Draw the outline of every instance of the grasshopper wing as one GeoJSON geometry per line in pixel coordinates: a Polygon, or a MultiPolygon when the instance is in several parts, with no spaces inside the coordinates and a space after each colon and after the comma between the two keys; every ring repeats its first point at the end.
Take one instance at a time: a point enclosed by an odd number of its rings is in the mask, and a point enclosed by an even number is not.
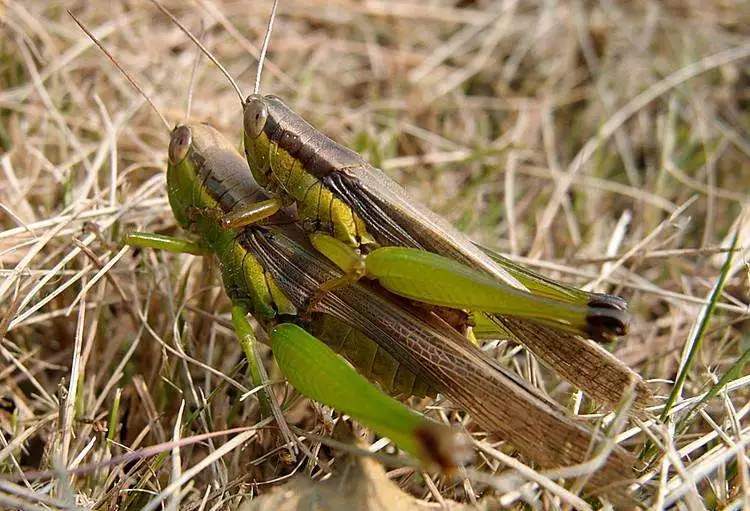
{"type": "Polygon", "coordinates": [[[384,245],[399,245],[423,249],[453,258],[470,266],[484,270],[508,285],[522,289],[526,288],[515,277],[477,247],[462,233],[441,217],[411,198],[407,192],[379,169],[364,162],[360,165],[341,169],[326,176],[323,181],[340,199],[346,203],[366,222],[371,233],[384,245]]]}
{"type": "MultiPolygon", "coordinates": [[[[440,392],[471,414],[474,419],[488,431],[501,435],[529,458],[547,468],[578,464],[586,461],[591,443],[604,440],[602,435],[573,420],[554,402],[506,369],[435,316],[367,285],[359,283],[327,293],[314,310],[320,313],[328,314],[363,332],[440,392]]],[[[257,229],[248,239],[248,244],[290,299],[302,307],[322,283],[338,272],[323,261],[281,234],[267,235],[257,229]]],[[[608,486],[609,496],[619,503],[627,502],[628,496],[622,483],[633,477],[633,467],[638,464],[632,454],[619,446],[614,446],[603,466],[591,477],[592,486],[608,486]]]]}

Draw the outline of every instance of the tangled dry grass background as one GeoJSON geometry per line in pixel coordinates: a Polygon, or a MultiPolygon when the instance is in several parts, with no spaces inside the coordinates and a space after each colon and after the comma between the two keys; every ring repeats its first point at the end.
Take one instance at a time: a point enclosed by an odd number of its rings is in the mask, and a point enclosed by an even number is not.
{"type": "MultiPolygon", "coordinates": [[[[635,319],[631,334],[611,349],[666,396],[682,366],[686,376],[677,411],[690,409],[718,380],[723,382],[684,431],[656,421],[629,422],[617,439],[635,452],[651,437],[666,455],[640,475],[641,497],[648,507],[738,509],[749,505],[750,375],[742,357],[749,350],[747,245],[750,221],[741,217],[750,197],[750,8],[746,1],[473,1],[447,2],[282,0],[262,89],[279,95],[323,131],[357,150],[476,239],[560,279],[628,297],[635,319]],[[713,312],[702,322],[734,232],[741,237],[713,312]],[[683,363],[701,325],[707,325],[695,359],[683,363]]],[[[180,449],[149,453],[138,449],[256,423],[257,401],[239,398],[247,390],[241,351],[227,326],[228,308],[215,276],[201,259],[120,248],[120,234],[134,228],[170,233],[176,230],[164,193],[167,133],[154,114],[66,14],[68,8],[92,30],[147,91],[172,124],[185,118],[189,75],[197,52],[185,36],[147,1],[4,1],[0,1],[0,304],[0,473],[0,502],[2,509],[139,509],[147,505],[181,509],[225,509],[288,482],[296,472],[323,479],[327,474],[303,456],[292,462],[275,445],[272,430],[214,437],[180,449]],[[99,470],[67,475],[64,469],[101,464],[99,470]],[[20,474],[42,470],[56,473],[40,480],[20,474]],[[116,464],[105,463],[128,452],[134,456],[116,464]]],[[[566,506],[559,493],[483,452],[473,466],[485,479],[450,479],[392,466],[388,477],[427,507],[448,506],[451,500],[484,505],[552,509],[566,506]]],[[[270,1],[197,0],[165,3],[194,31],[205,30],[204,40],[247,91],[254,80],[257,50],[270,12],[270,1]]],[[[197,68],[191,118],[210,123],[239,142],[241,116],[237,99],[220,74],[204,59],[197,68]]],[[[494,346],[499,359],[592,424],[602,418],[596,407],[511,344],[494,346]]],[[[333,416],[330,411],[304,401],[288,415],[315,454],[330,462],[341,454],[304,433],[328,434],[333,416]]],[[[511,455],[510,446],[473,429],[475,438],[511,455]]],[[[438,406],[428,410],[435,417],[452,412],[438,406]]]]}

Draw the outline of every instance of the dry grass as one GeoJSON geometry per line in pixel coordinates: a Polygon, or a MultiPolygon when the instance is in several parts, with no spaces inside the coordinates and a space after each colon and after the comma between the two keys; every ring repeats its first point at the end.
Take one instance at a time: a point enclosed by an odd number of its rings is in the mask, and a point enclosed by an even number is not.
{"type": "MultiPolygon", "coordinates": [[[[557,278],[628,297],[636,319],[632,333],[613,349],[666,397],[697,332],[734,232],[741,232],[739,247],[691,363],[675,408],[684,412],[734,367],[699,413],[688,415],[686,429],[656,421],[628,423],[620,440],[635,451],[651,438],[665,456],[641,475],[641,499],[650,507],[738,509],[750,505],[748,369],[737,361],[749,348],[747,249],[750,221],[741,217],[750,197],[750,3],[742,1],[532,2],[513,1],[413,2],[282,0],[262,89],[280,95],[323,131],[356,149],[482,243],[518,257],[557,278]]],[[[274,430],[258,429],[205,439],[177,450],[137,453],[145,447],[256,423],[256,399],[238,400],[246,390],[241,351],[227,326],[228,310],[217,280],[198,259],[120,249],[114,241],[132,227],[171,233],[175,228],[163,191],[167,135],[159,120],[66,14],[69,7],[140,81],[172,124],[184,119],[188,79],[195,47],[147,1],[67,2],[0,0],[0,226],[0,473],[16,477],[14,484],[0,478],[0,509],[139,509],[161,492],[168,509],[221,509],[304,471],[320,480],[326,473],[303,457],[292,463],[276,446],[274,430]],[[124,461],[78,475],[62,475],[64,471],[136,451],[124,461]],[[23,479],[22,472],[58,470],[52,479],[23,479]]],[[[397,467],[390,475],[402,488],[433,506],[449,498],[470,503],[484,495],[491,506],[557,508],[565,494],[549,480],[512,463],[508,446],[486,439],[472,478],[455,481],[397,467]]],[[[271,2],[198,0],[167,3],[195,31],[204,23],[207,43],[247,91],[254,80],[256,47],[264,31],[271,2]]],[[[212,65],[202,62],[197,73],[192,115],[239,140],[240,113],[236,96],[212,65]]],[[[502,359],[579,415],[597,411],[595,407],[521,353],[502,359]]],[[[328,432],[332,412],[310,404],[297,406],[288,417],[303,432],[328,432]]],[[[311,438],[304,441],[323,459],[331,460],[334,451],[311,438]]]]}

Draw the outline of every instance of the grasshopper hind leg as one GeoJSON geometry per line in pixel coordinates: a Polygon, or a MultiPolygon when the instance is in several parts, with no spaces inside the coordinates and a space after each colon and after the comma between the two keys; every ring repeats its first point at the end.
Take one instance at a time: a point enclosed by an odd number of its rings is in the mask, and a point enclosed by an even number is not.
{"type": "MultiPolygon", "coordinates": [[[[367,256],[338,239],[327,234],[313,233],[310,237],[311,242],[316,249],[333,262],[344,272],[341,276],[324,282],[306,304],[306,315],[310,314],[314,308],[326,294],[336,289],[354,284],[364,277],[375,277],[368,272],[367,261],[367,256]]],[[[414,304],[419,307],[435,313],[452,328],[464,335],[468,335],[468,316],[462,309],[439,307],[428,302],[423,302],[417,297],[414,304]]],[[[372,253],[380,249],[375,249],[372,253]]]]}
{"type": "Polygon", "coordinates": [[[392,440],[401,448],[428,465],[436,466],[447,471],[453,470],[467,460],[470,454],[467,439],[455,430],[415,412],[402,403],[384,393],[360,374],[320,340],[296,324],[284,323],[275,327],[270,335],[274,356],[282,372],[293,386],[304,395],[348,415],[392,440]]]}
{"type": "Polygon", "coordinates": [[[493,277],[448,258],[435,254],[406,247],[383,247],[375,250],[368,255],[366,269],[368,277],[376,279],[384,288],[403,297],[442,307],[464,309],[523,318],[563,330],[585,335],[599,342],[612,340],[627,333],[628,315],[619,299],[604,295],[597,302],[596,306],[569,303],[519,290],[497,282],[493,277]]]}

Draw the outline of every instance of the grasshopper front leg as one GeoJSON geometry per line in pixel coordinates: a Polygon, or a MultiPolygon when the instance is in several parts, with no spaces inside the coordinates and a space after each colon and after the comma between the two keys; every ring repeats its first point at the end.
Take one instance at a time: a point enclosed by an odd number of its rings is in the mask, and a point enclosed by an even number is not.
{"type": "Polygon", "coordinates": [[[200,218],[209,218],[215,221],[224,229],[239,229],[246,226],[257,223],[270,217],[277,213],[284,205],[282,200],[278,198],[273,198],[238,206],[234,206],[230,212],[226,213],[218,207],[214,208],[188,207],[188,214],[190,219],[194,221],[200,218]]]}
{"type": "Polygon", "coordinates": [[[309,299],[306,312],[311,311],[326,294],[338,288],[353,284],[367,275],[365,257],[348,245],[334,237],[321,233],[312,233],[309,237],[312,244],[318,251],[329,259],[344,272],[341,276],[324,282],[313,296],[309,299]]]}
{"type": "Polygon", "coordinates": [[[283,201],[278,198],[271,198],[239,207],[235,207],[231,213],[225,214],[220,218],[220,223],[222,227],[229,229],[235,229],[256,223],[270,217],[279,211],[283,206],[283,201]]]}
{"type": "MultiPolygon", "coordinates": [[[[264,387],[268,380],[264,376],[261,362],[258,358],[256,346],[257,342],[252,327],[246,317],[248,312],[245,306],[234,302],[232,309],[232,321],[235,333],[239,340],[245,354],[248,363],[251,382],[253,387],[262,389],[258,392],[261,411],[262,416],[269,416],[273,413],[272,401],[264,387]]],[[[159,250],[164,250],[175,253],[185,253],[200,256],[209,256],[213,254],[211,250],[198,242],[186,239],[153,233],[143,232],[134,232],[123,236],[123,243],[129,246],[159,250]]]]}
{"type": "Polygon", "coordinates": [[[212,254],[211,250],[197,242],[191,240],[153,233],[143,232],[134,232],[128,234],[123,237],[122,243],[134,247],[168,251],[174,253],[185,253],[200,256],[207,256],[212,254]]]}

